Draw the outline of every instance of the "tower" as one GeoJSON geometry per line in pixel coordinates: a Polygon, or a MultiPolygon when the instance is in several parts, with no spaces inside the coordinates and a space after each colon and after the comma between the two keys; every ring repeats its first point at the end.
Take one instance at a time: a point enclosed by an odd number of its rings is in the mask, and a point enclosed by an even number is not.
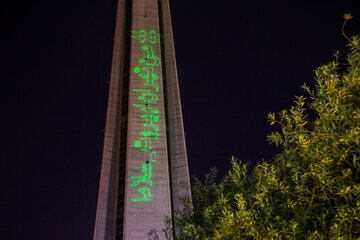
{"type": "Polygon", "coordinates": [[[113,57],[102,161],[97,211],[94,235],[94,240],[112,240],[119,239],[130,240],[147,239],[148,232],[155,228],[159,230],[163,228],[165,215],[171,217],[174,211],[180,207],[178,200],[181,196],[190,197],[190,190],[179,185],[189,185],[189,176],[178,83],[170,14],[168,0],[119,0],[117,9],[113,57]]]}

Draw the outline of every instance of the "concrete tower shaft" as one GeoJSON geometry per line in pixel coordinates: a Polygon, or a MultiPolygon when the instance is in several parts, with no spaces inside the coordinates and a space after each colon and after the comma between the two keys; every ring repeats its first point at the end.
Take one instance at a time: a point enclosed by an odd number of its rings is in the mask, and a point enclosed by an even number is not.
{"type": "Polygon", "coordinates": [[[181,196],[190,197],[190,190],[180,186],[180,183],[190,186],[177,74],[169,6],[168,0],[119,0],[117,12],[113,57],[104,143],[99,193],[94,239],[130,239],[147,239],[147,233],[154,228],[159,230],[163,228],[165,215],[171,217],[174,210],[180,207],[178,200],[181,196]]]}

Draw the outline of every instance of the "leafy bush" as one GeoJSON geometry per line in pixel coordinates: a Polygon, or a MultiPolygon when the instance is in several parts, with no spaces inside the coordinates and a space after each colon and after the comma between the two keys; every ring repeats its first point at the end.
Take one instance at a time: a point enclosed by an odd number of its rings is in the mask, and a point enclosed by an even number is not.
{"type": "MultiPolygon", "coordinates": [[[[340,63],[338,51],[333,61],[316,69],[316,85],[314,91],[304,84],[303,88],[309,96],[310,101],[306,103],[306,97],[300,96],[295,98],[294,106],[277,114],[269,113],[268,118],[270,125],[278,125],[280,130],[272,133],[267,137],[269,141],[282,149],[273,162],[258,164],[251,175],[247,170],[247,166],[240,161],[233,159],[231,169],[221,183],[215,183],[216,170],[212,170],[206,177],[204,182],[195,179],[192,189],[193,197],[192,201],[183,199],[184,207],[172,220],[168,219],[168,224],[173,223],[177,235],[176,239],[212,239],[216,240],[251,239],[360,239],[360,47],[360,39],[357,35],[350,39],[344,34],[349,41],[349,51],[345,63],[340,63]],[[312,117],[311,122],[306,114],[310,113],[312,117]]],[[[169,227],[165,232],[171,237],[173,228],[169,227]]],[[[345,22],[352,17],[349,14],[345,14],[345,22]]]]}

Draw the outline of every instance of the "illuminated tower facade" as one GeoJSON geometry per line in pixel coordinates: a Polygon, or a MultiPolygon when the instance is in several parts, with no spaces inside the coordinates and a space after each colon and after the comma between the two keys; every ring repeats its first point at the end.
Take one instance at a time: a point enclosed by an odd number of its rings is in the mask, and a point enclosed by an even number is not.
{"type": "Polygon", "coordinates": [[[174,210],[180,207],[178,200],[181,196],[190,197],[190,190],[180,185],[189,185],[189,177],[177,74],[169,6],[168,0],[119,0],[117,12],[111,77],[102,162],[94,239],[99,240],[142,240],[147,239],[147,234],[153,229],[161,230],[164,226],[164,217],[173,215],[174,210]]]}

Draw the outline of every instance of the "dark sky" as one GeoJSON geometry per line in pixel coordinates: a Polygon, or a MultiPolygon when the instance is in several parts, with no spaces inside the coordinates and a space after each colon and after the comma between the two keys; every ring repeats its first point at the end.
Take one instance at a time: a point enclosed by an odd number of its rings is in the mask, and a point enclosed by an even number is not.
{"type": "MultiPolygon", "coordinates": [[[[116,0],[88,1],[9,1],[1,6],[1,54],[2,58],[1,101],[1,158],[0,239],[71,240],[92,239],[96,207],[111,62],[116,6],[116,0]]],[[[171,6],[185,129],[186,135],[190,173],[202,176],[214,165],[218,168],[221,176],[226,172],[232,155],[253,164],[263,160],[270,161],[278,150],[266,142],[266,135],[272,131],[265,118],[269,112],[277,112],[290,106],[294,96],[302,93],[300,87],[305,82],[313,86],[313,70],[332,59],[332,52],[343,49],[346,41],[341,35],[342,15],[350,11],[355,17],[346,28],[349,35],[360,33],[360,9],[357,1],[317,2],[312,4],[300,2],[251,1],[171,0],[171,6]]]]}

